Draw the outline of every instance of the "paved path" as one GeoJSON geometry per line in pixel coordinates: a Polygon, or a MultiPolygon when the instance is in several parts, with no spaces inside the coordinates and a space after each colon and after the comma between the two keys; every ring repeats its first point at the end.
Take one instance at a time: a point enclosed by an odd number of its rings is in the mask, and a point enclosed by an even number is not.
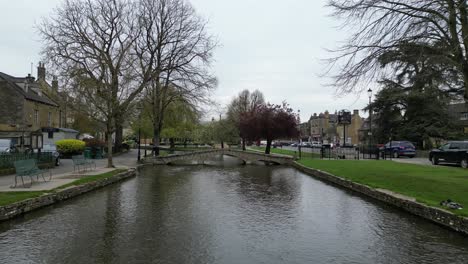
{"type": "Polygon", "coordinates": [[[392,159],[392,160],[396,162],[403,163],[413,164],[422,165],[433,166],[431,163],[428,158],[396,158],[392,159]]]}
{"type": "MultiPolygon", "coordinates": [[[[50,170],[52,173],[52,181],[44,183],[45,182],[35,182],[31,188],[10,188],[14,183],[15,174],[11,175],[0,176],[0,191],[30,191],[49,190],[74,181],[78,178],[92,175],[96,175],[110,171],[114,169],[105,168],[107,165],[107,159],[95,160],[97,169],[83,173],[75,173],[73,170],[73,161],[70,159],[61,160],[61,165],[50,170]]],[[[114,158],[114,165],[117,167],[123,167],[128,168],[137,166],[137,150],[131,150],[128,152],[115,157],[114,158]]],[[[29,182],[28,179],[25,178],[25,182],[29,182]]]]}

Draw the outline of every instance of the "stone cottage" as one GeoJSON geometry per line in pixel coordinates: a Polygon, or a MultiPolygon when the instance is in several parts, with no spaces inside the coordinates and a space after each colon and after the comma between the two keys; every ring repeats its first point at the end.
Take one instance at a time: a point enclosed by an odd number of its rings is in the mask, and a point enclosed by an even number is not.
{"type": "Polygon", "coordinates": [[[38,69],[38,78],[37,80],[29,74],[25,77],[16,77],[0,72],[0,138],[11,138],[17,146],[30,146],[30,136],[32,132],[43,133],[48,136],[56,128],[60,128],[66,126],[66,116],[65,112],[55,100],[54,100],[46,93],[47,89],[58,91],[58,83],[56,79],[52,80],[52,85],[48,84],[45,79],[45,70],[44,65],[40,63],[38,69]]]}

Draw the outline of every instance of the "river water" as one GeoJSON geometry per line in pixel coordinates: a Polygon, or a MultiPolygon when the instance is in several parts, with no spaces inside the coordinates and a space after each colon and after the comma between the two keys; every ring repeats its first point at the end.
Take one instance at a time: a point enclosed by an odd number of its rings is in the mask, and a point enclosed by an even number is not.
{"type": "Polygon", "coordinates": [[[317,180],[290,167],[249,165],[245,166],[232,165],[232,158],[224,158],[229,161],[222,166],[175,166],[147,167],[142,169],[138,177],[29,214],[20,218],[0,224],[0,263],[234,263],[417,263],[468,263],[468,238],[381,203],[317,180]]]}

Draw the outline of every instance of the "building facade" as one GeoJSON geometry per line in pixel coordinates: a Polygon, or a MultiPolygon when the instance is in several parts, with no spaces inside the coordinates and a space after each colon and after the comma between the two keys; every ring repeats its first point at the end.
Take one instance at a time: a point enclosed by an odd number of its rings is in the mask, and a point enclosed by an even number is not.
{"type": "Polygon", "coordinates": [[[324,143],[344,143],[346,140],[346,144],[351,145],[356,145],[360,143],[359,132],[361,128],[363,120],[359,114],[359,110],[354,110],[352,116],[351,120],[351,124],[345,126],[338,124],[338,114],[335,110],[335,113],[331,114],[327,111],[318,114],[314,113],[309,120],[311,132],[311,141],[316,141],[324,143]],[[346,134],[346,139],[344,137],[346,134]]]}
{"type": "Polygon", "coordinates": [[[66,111],[51,96],[55,90],[58,99],[59,96],[58,91],[58,83],[55,78],[50,86],[45,79],[45,70],[44,65],[40,63],[38,69],[38,78],[37,80],[29,74],[27,77],[16,77],[0,72],[0,138],[9,138],[13,140],[16,145],[27,146],[31,145],[30,138],[31,133],[38,133],[48,137],[58,128],[67,126],[66,122],[67,118],[66,111]]]}
{"type": "Polygon", "coordinates": [[[309,121],[311,129],[311,140],[321,142],[328,143],[335,142],[337,134],[336,128],[338,119],[337,118],[337,114],[330,114],[328,110],[323,113],[318,114],[314,113],[311,117],[309,121]]]}

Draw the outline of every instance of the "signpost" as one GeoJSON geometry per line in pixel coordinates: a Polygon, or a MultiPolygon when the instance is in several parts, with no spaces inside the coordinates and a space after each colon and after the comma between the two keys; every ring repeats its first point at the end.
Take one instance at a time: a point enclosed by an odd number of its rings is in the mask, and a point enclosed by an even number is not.
{"type": "Polygon", "coordinates": [[[346,144],[346,125],[350,125],[351,123],[352,118],[351,113],[349,110],[345,110],[345,109],[338,112],[338,124],[343,125],[343,137],[344,141],[343,145],[345,148],[346,144]]]}

